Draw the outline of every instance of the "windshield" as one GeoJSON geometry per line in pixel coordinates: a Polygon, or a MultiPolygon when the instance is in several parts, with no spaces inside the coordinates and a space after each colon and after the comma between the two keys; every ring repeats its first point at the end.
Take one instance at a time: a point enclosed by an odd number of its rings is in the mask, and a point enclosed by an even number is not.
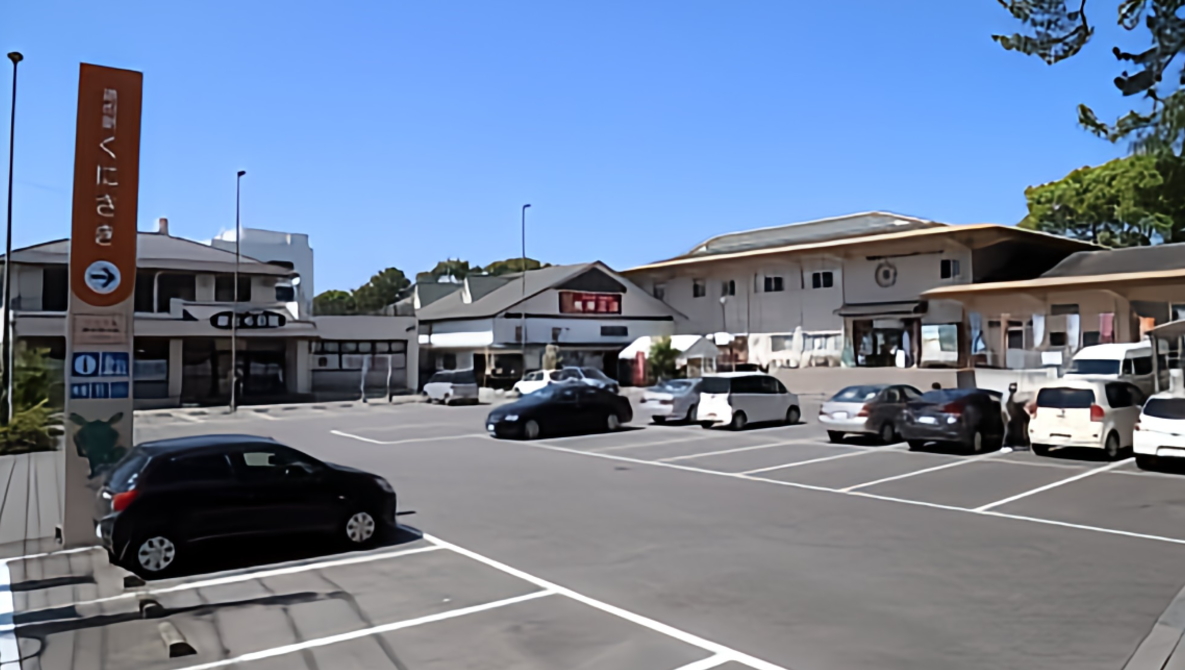
{"type": "Polygon", "coordinates": [[[696,382],[693,380],[669,380],[660,384],[657,388],[661,391],[670,393],[679,394],[686,392],[693,388],[696,382]]]}
{"type": "Polygon", "coordinates": [[[884,387],[880,386],[867,385],[865,386],[851,386],[844,389],[831,398],[832,402],[865,402],[873,400],[884,387]]]}
{"type": "Polygon", "coordinates": [[[1148,400],[1143,410],[1144,414],[1150,417],[1160,418],[1174,420],[1185,420],[1185,398],[1156,398],[1148,400]]]}
{"type": "Polygon", "coordinates": [[[595,368],[580,368],[585,377],[600,381],[609,382],[614,381],[600,370],[595,368]]]}
{"type": "Polygon", "coordinates": [[[1046,388],[1039,391],[1036,401],[1038,407],[1069,409],[1088,409],[1095,401],[1094,391],[1087,389],[1055,388],[1046,388]]]}
{"type": "Polygon", "coordinates": [[[1066,374],[1095,375],[1118,375],[1120,371],[1120,362],[1117,360],[1099,359],[1077,359],[1072,362],[1066,374]]]}

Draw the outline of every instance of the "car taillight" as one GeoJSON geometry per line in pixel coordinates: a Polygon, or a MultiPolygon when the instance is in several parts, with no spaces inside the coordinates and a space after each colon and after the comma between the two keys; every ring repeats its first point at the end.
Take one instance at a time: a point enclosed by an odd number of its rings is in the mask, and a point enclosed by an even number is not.
{"type": "Polygon", "coordinates": [[[112,498],[112,512],[120,512],[127,508],[136,498],[138,495],[138,491],[134,490],[118,493],[112,498]]]}
{"type": "Polygon", "coordinates": [[[1093,422],[1102,422],[1104,419],[1104,411],[1102,407],[1096,404],[1092,404],[1090,408],[1090,420],[1093,422]]]}
{"type": "Polygon", "coordinates": [[[870,409],[868,405],[866,404],[861,407],[861,408],[856,415],[858,417],[865,417],[869,416],[870,409]]]}
{"type": "Polygon", "coordinates": [[[962,414],[964,407],[963,403],[953,402],[945,405],[941,408],[941,412],[949,414],[962,414]]]}

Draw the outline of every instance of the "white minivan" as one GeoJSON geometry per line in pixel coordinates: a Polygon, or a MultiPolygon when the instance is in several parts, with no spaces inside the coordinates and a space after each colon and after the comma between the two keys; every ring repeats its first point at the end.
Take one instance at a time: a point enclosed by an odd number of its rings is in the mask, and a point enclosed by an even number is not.
{"type": "Polygon", "coordinates": [[[750,423],[777,422],[789,424],[797,423],[802,415],[797,395],[788,391],[779,380],[767,374],[751,372],[734,372],[703,377],[700,389],[700,398],[697,408],[696,420],[705,428],[726,425],[734,430],[740,430],[750,423]]]}
{"type": "Polygon", "coordinates": [[[478,386],[473,368],[463,370],[442,370],[435,372],[424,386],[423,391],[429,402],[436,402],[448,405],[456,403],[478,403],[479,393],[478,386]]]}
{"type": "MultiPolygon", "coordinates": [[[[1152,349],[1146,342],[1143,343],[1112,343],[1084,347],[1075,354],[1063,376],[1069,379],[1117,380],[1129,382],[1137,386],[1147,395],[1153,393],[1155,389],[1153,370],[1152,349]]],[[[1167,380],[1167,371],[1163,376],[1167,380]]]]}

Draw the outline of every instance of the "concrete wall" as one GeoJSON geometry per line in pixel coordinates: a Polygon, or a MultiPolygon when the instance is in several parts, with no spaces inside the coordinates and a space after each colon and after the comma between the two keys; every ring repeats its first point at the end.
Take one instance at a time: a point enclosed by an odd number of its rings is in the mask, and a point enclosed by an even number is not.
{"type": "Polygon", "coordinates": [[[870,259],[866,256],[845,258],[844,263],[845,286],[844,290],[845,302],[849,304],[862,304],[918,300],[921,293],[936,287],[954,284],[969,283],[972,269],[970,252],[965,249],[936,250],[904,256],[891,256],[879,259],[870,259]],[[897,269],[896,280],[891,286],[882,286],[877,283],[877,273],[879,266],[888,263],[897,269]],[[941,279],[941,263],[944,259],[960,261],[960,277],[941,279]]]}
{"type": "Polygon", "coordinates": [[[803,368],[797,369],[775,368],[770,372],[785,384],[789,390],[801,394],[821,394],[829,397],[843,388],[854,385],[867,384],[910,384],[925,392],[935,382],[940,383],[944,388],[959,387],[959,371],[946,369],[850,368],[803,368]]]}
{"type": "MultiPolygon", "coordinates": [[[[624,347],[639,337],[647,335],[656,336],[673,335],[675,329],[673,321],[616,319],[607,317],[576,317],[558,318],[527,318],[526,340],[528,344],[564,343],[605,344],[607,348],[615,346],[624,347]],[[601,334],[601,326],[625,326],[628,334],[619,336],[601,334]],[[559,329],[559,339],[553,339],[553,329],[559,329]]],[[[522,320],[514,318],[495,318],[493,322],[493,341],[497,343],[516,344],[515,332],[522,320]]]]}

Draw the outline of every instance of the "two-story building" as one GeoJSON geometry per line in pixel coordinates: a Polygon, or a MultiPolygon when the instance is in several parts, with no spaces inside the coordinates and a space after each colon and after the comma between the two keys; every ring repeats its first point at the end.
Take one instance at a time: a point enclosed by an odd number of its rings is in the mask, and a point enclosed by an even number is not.
{"type": "MultiPolygon", "coordinates": [[[[133,392],[137,407],[223,404],[229,399],[231,373],[231,318],[237,310],[246,325],[237,329],[237,364],[242,374],[241,400],[244,404],[313,399],[319,397],[358,397],[364,369],[376,370],[366,379],[371,389],[383,388],[388,377],[384,365],[394,368],[390,377],[395,388],[414,387],[415,377],[406,373],[417,368],[414,317],[312,317],[309,302],[294,291],[303,284],[293,262],[267,263],[246,255],[239,256],[237,307],[235,292],[236,253],[227,250],[169,235],[167,219],[160,219],[156,233],[138,233],[133,332],[134,337],[133,392]]],[[[47,349],[51,365],[60,368],[65,357],[65,330],[68,295],[69,239],[61,239],[16,250],[12,254],[13,272],[12,305],[17,345],[47,349]]],[[[275,232],[277,247],[268,257],[281,258],[291,238],[275,232]]],[[[301,235],[294,256],[311,255],[306,236],[301,235]]],[[[261,245],[266,234],[254,236],[261,245]]]]}
{"type": "Polygon", "coordinates": [[[672,335],[679,321],[686,319],[680,312],[598,261],[584,264],[557,266],[499,276],[472,276],[459,283],[417,283],[412,301],[419,324],[422,379],[437,369],[475,369],[482,384],[505,387],[521,378],[524,371],[542,367],[545,346],[553,343],[558,349],[561,365],[592,366],[616,377],[619,352],[639,337],[672,335]]]}
{"type": "Polygon", "coordinates": [[[995,225],[952,225],[884,212],[872,212],[727,234],[710,239],[682,255],[624,271],[624,275],[688,317],[684,334],[729,333],[743,360],[760,365],[956,366],[965,360],[967,352],[957,349],[965,326],[965,314],[958,300],[924,299],[921,294],[935,287],[1034,278],[1077,250],[1097,248],[1086,243],[1007,226],[995,225]]]}

